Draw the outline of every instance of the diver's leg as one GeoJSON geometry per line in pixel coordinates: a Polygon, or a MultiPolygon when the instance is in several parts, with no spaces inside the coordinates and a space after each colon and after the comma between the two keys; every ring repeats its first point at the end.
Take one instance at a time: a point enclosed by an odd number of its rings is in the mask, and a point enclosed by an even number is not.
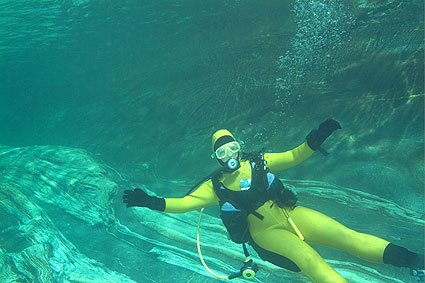
{"type": "Polygon", "coordinates": [[[295,235],[287,230],[274,228],[276,229],[266,229],[257,234],[252,237],[256,245],[267,251],[280,255],[291,261],[307,276],[314,282],[324,283],[329,282],[335,283],[342,282],[348,282],[327,263],[323,259],[312,247],[305,242],[301,240],[295,235]]]}
{"type": "Polygon", "coordinates": [[[303,234],[307,242],[314,245],[318,245],[336,249],[346,251],[365,260],[372,262],[390,264],[400,267],[405,267],[417,270],[424,270],[424,260],[422,255],[412,252],[404,248],[372,235],[357,232],[348,228],[331,218],[317,211],[303,207],[298,207],[289,212],[294,221],[303,234]]]}
{"type": "Polygon", "coordinates": [[[289,212],[290,215],[304,236],[306,241],[313,245],[317,245],[340,250],[348,252],[358,257],[371,262],[379,263],[383,263],[383,254],[389,242],[380,238],[368,234],[360,233],[346,227],[335,220],[317,211],[304,207],[300,206],[289,212]]]}
{"type": "Polygon", "coordinates": [[[300,230],[308,243],[346,251],[363,259],[372,262],[389,264],[400,267],[410,268],[412,272],[411,274],[417,276],[423,281],[425,277],[424,264],[424,256],[410,251],[404,248],[377,237],[362,233],[357,232],[348,228],[331,218],[319,212],[303,207],[297,207],[289,213],[300,230]]]}

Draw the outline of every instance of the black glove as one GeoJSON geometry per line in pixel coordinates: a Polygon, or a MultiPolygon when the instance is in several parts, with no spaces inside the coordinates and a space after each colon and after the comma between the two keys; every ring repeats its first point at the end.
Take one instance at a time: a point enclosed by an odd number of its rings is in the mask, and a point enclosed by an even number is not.
{"type": "Polygon", "coordinates": [[[123,200],[124,203],[127,203],[127,208],[136,206],[141,207],[146,207],[155,210],[164,211],[165,209],[165,199],[152,196],[149,195],[141,189],[140,188],[136,188],[133,190],[126,190],[124,191],[123,200]]]}
{"type": "Polygon", "coordinates": [[[321,145],[332,133],[333,132],[338,129],[341,129],[341,125],[336,121],[332,119],[327,119],[327,120],[321,123],[318,130],[314,129],[308,134],[306,138],[308,146],[312,149],[315,150],[319,149],[321,145]]]}

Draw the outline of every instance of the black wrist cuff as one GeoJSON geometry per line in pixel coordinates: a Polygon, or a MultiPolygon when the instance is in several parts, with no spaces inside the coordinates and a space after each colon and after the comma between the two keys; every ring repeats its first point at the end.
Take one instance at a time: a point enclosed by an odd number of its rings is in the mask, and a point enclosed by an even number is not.
{"type": "Polygon", "coordinates": [[[163,198],[159,198],[154,196],[150,196],[150,198],[151,198],[148,206],[147,207],[153,210],[161,211],[165,211],[165,199],[163,198]]]}
{"type": "Polygon", "coordinates": [[[321,144],[318,140],[318,131],[314,129],[310,131],[310,132],[306,137],[307,144],[312,150],[316,151],[321,144]]]}

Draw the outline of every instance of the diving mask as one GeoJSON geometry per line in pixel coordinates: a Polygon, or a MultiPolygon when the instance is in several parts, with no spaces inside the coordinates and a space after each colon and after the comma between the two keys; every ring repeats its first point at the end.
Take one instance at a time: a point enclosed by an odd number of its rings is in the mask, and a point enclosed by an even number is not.
{"type": "Polygon", "coordinates": [[[218,159],[223,159],[227,156],[229,156],[233,153],[236,153],[240,151],[240,145],[238,142],[234,141],[233,141],[223,145],[216,150],[215,154],[218,159]]]}

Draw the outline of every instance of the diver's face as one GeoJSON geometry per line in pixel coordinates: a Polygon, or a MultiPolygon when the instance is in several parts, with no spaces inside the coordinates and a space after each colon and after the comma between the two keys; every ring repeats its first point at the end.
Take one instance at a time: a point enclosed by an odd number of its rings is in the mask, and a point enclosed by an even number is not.
{"type": "Polygon", "coordinates": [[[230,154],[226,154],[226,156],[222,159],[221,160],[222,162],[227,163],[228,160],[233,159],[237,159],[238,157],[238,153],[236,152],[237,153],[230,152],[230,154]]]}
{"type": "Polygon", "coordinates": [[[238,157],[240,149],[240,145],[235,140],[224,145],[217,149],[215,154],[216,154],[217,159],[222,162],[225,163],[230,159],[238,159],[238,157]]]}

